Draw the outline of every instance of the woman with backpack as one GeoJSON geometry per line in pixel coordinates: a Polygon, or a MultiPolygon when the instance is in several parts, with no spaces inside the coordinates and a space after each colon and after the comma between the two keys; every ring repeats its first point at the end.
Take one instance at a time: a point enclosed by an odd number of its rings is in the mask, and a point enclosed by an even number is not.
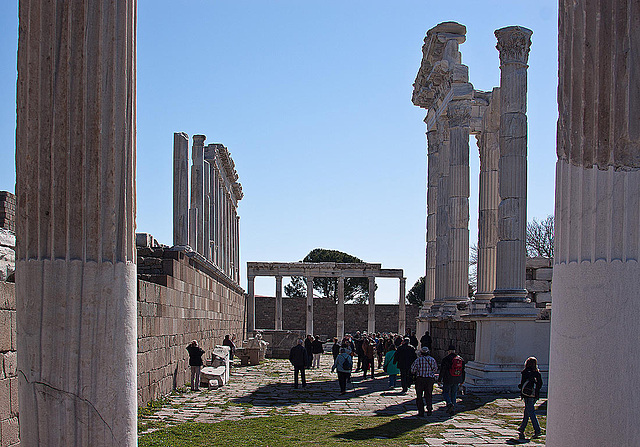
{"type": "Polygon", "coordinates": [[[389,375],[389,389],[393,389],[396,385],[397,375],[400,374],[400,369],[399,369],[395,360],[396,349],[395,345],[391,344],[389,351],[386,352],[385,357],[383,368],[383,371],[389,375]]]}
{"type": "Polygon", "coordinates": [[[346,383],[350,377],[353,365],[353,362],[351,354],[351,350],[347,345],[343,345],[331,369],[331,371],[337,370],[338,378],[340,389],[340,394],[342,395],[346,393],[346,383]]]}
{"type": "Polygon", "coordinates": [[[538,438],[541,434],[541,429],[536,416],[535,407],[535,403],[539,396],[542,385],[542,378],[537,366],[537,359],[534,357],[529,357],[526,361],[523,369],[521,373],[521,382],[518,386],[521,390],[520,394],[525,404],[523,419],[518,429],[520,440],[526,440],[524,433],[530,418],[534,429],[533,438],[538,438]]]}

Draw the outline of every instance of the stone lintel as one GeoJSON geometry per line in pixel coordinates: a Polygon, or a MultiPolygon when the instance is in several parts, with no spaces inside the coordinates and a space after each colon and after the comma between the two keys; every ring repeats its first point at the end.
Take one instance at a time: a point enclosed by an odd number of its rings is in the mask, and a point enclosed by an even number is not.
{"type": "Polygon", "coordinates": [[[297,262],[291,263],[247,262],[247,276],[285,276],[289,277],[293,276],[316,277],[328,278],[349,277],[369,277],[373,278],[377,277],[398,278],[404,277],[403,269],[382,269],[380,264],[358,263],[309,263],[297,262]]]}

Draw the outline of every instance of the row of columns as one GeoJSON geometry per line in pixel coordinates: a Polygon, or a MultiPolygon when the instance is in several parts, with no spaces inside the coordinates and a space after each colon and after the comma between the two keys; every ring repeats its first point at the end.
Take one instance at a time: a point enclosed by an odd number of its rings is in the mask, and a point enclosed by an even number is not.
{"type": "Polygon", "coordinates": [[[193,135],[190,196],[187,185],[188,159],[188,136],[183,133],[174,133],[174,245],[190,247],[217,266],[234,281],[239,282],[239,217],[237,213],[237,203],[242,197],[241,189],[236,181],[237,175],[234,170],[232,178],[223,163],[223,159],[230,163],[228,151],[223,145],[215,144],[204,145],[206,137],[202,135],[193,135]]]}
{"type": "MultiPolygon", "coordinates": [[[[336,332],[338,337],[341,338],[345,335],[345,314],[344,287],[345,277],[338,276],[337,293],[336,332]]],[[[306,324],[305,329],[307,334],[314,334],[314,328],[313,283],[314,277],[308,276],[306,279],[307,286],[306,303],[306,324]]],[[[256,331],[255,320],[255,276],[248,276],[248,291],[247,310],[248,332],[256,331]]],[[[275,305],[275,330],[283,330],[282,276],[276,276],[275,305]]],[[[375,331],[376,322],[375,317],[375,277],[369,277],[368,316],[368,320],[367,331],[371,333],[375,331]]],[[[399,278],[399,322],[398,333],[404,334],[406,327],[406,303],[405,305],[406,278],[399,278]]]]}

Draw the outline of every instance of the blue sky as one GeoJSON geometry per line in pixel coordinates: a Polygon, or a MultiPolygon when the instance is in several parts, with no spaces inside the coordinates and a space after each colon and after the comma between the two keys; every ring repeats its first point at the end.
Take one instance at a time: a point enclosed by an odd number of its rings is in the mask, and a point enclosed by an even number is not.
{"type": "MultiPolygon", "coordinates": [[[[205,134],[208,142],[224,143],[232,154],[246,197],[240,202],[242,285],[246,288],[246,261],[298,261],[315,247],[338,249],[387,268],[403,268],[409,289],[425,271],[426,162],[425,111],[411,104],[412,85],[420,63],[425,31],[443,21],[457,21],[467,26],[467,41],[460,48],[475,88],[486,91],[499,84],[499,63],[493,30],[510,25],[522,25],[534,31],[530,56],[528,109],[529,137],[528,218],[543,218],[553,213],[557,74],[557,1],[475,1],[299,1],[138,0],[137,149],[138,231],[150,232],[166,245],[172,243],[172,133],[205,134]]],[[[16,47],[17,43],[17,0],[2,0],[0,10],[0,190],[14,191],[16,47]]],[[[475,243],[477,223],[477,148],[472,137],[470,218],[471,242],[475,243]]],[[[377,302],[395,302],[399,296],[397,280],[379,280],[377,302]]],[[[274,279],[258,279],[255,293],[273,295],[274,279]]]]}

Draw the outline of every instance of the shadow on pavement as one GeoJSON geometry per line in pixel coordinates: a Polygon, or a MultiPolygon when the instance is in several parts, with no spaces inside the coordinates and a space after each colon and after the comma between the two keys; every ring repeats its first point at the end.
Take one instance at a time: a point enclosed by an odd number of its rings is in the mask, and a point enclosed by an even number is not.
{"type": "Polygon", "coordinates": [[[334,435],[334,437],[352,441],[374,439],[391,439],[396,438],[409,431],[422,427],[430,422],[428,419],[411,416],[394,419],[375,427],[366,428],[353,430],[339,435],[334,435]]]}

